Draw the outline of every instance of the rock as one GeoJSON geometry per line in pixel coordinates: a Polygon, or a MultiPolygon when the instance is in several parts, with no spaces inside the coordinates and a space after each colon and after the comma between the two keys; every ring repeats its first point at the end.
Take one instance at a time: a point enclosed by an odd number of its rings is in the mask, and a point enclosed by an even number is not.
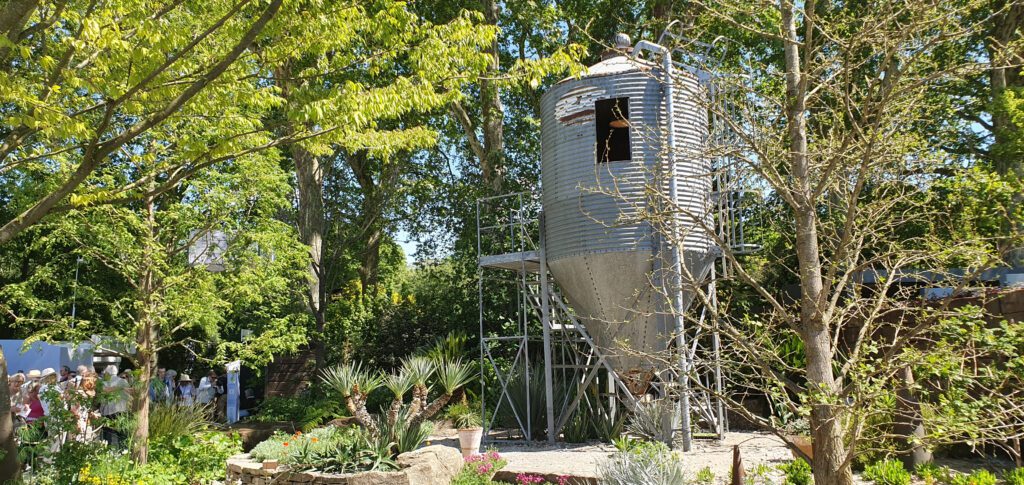
{"type": "Polygon", "coordinates": [[[340,417],[333,420],[326,424],[330,426],[341,427],[346,427],[353,426],[358,424],[355,418],[350,416],[346,416],[344,417],[340,417]]]}
{"type": "Polygon", "coordinates": [[[458,449],[440,445],[433,445],[399,455],[396,460],[403,472],[408,475],[408,485],[448,484],[458,474],[463,465],[463,459],[458,449]]]}

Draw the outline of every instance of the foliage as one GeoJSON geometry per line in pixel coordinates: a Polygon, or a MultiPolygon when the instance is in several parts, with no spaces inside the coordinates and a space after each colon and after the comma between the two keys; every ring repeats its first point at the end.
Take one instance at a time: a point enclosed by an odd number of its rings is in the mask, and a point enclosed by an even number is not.
{"type": "Polygon", "coordinates": [[[666,434],[664,423],[670,421],[674,412],[670,400],[658,400],[639,404],[631,414],[626,424],[626,430],[631,434],[645,439],[658,441],[667,443],[671,441],[671,434],[666,434]]]}
{"type": "Polygon", "coordinates": [[[813,482],[810,465],[804,460],[798,459],[778,466],[784,475],[783,480],[783,485],[811,485],[813,482]]]}
{"type": "Polygon", "coordinates": [[[951,479],[951,472],[948,468],[940,467],[931,462],[920,464],[916,467],[913,473],[927,485],[934,485],[937,483],[948,483],[951,479]]]}
{"type": "Polygon", "coordinates": [[[599,464],[599,483],[606,485],[630,485],[640,483],[659,485],[682,485],[686,483],[685,474],[681,464],[681,459],[663,443],[657,442],[645,441],[626,451],[617,451],[607,460],[599,464]]]}
{"type": "Polygon", "coordinates": [[[482,422],[478,407],[465,403],[456,403],[448,407],[445,416],[452,422],[453,426],[460,429],[480,427],[482,422]]]}
{"type": "Polygon", "coordinates": [[[387,471],[396,468],[390,442],[382,442],[360,427],[339,428],[330,426],[315,429],[307,433],[297,432],[293,434],[277,433],[257,445],[250,453],[251,458],[256,461],[275,460],[299,470],[316,470],[334,473],[346,473],[375,470],[387,471]]]}
{"type": "Polygon", "coordinates": [[[325,450],[319,453],[310,453],[310,457],[300,461],[308,464],[299,466],[331,473],[351,473],[361,471],[387,471],[399,468],[393,459],[392,443],[370,435],[359,428],[349,428],[353,431],[349,439],[341,439],[334,448],[325,450]]]}
{"type": "Polygon", "coordinates": [[[135,464],[123,450],[110,448],[101,442],[84,443],[75,441],[68,441],[50,457],[50,466],[33,470],[31,483],[39,485],[147,484],[160,485],[195,485],[216,483],[224,478],[224,464],[228,457],[241,452],[241,443],[237,435],[228,435],[214,430],[190,435],[182,435],[156,441],[152,444],[152,450],[149,463],[142,465],[135,464]]]}
{"type": "Polygon", "coordinates": [[[212,410],[210,406],[197,403],[187,405],[183,404],[176,404],[170,405],[161,403],[151,406],[149,420],[150,438],[154,440],[173,440],[180,437],[194,435],[206,430],[211,425],[212,410]]]}
{"type": "Polygon", "coordinates": [[[589,420],[589,413],[584,407],[578,407],[573,414],[565,424],[562,430],[565,442],[570,443],[583,443],[589,438],[591,429],[591,424],[589,420]]]}
{"type": "Polygon", "coordinates": [[[706,466],[697,471],[695,478],[695,482],[702,485],[714,485],[715,475],[710,467],[706,466]]]}
{"type": "Polygon", "coordinates": [[[288,434],[281,432],[274,433],[271,437],[256,445],[250,452],[251,458],[255,461],[277,460],[281,463],[286,464],[291,463],[295,459],[296,449],[304,448],[308,451],[325,450],[332,448],[344,439],[351,439],[351,432],[331,426],[317,428],[307,433],[298,432],[293,434],[288,434]]]}
{"type": "Polygon", "coordinates": [[[978,469],[980,470],[975,470],[969,474],[958,474],[953,476],[949,482],[950,485],[995,485],[997,481],[997,476],[988,470],[978,469]]]}
{"type": "Polygon", "coordinates": [[[1006,485],[1024,485],[1024,467],[1018,467],[1013,469],[1005,471],[1002,477],[1006,485]]]}
{"type": "Polygon", "coordinates": [[[496,450],[488,450],[485,454],[473,455],[465,458],[463,467],[457,475],[452,479],[452,485],[488,485],[496,483],[492,480],[494,475],[507,465],[507,461],[500,456],[496,450]]]}
{"type": "Polygon", "coordinates": [[[295,397],[276,396],[268,397],[260,403],[257,414],[249,418],[251,421],[262,422],[293,422],[300,430],[309,431],[320,425],[325,421],[339,416],[342,410],[338,400],[330,396],[307,392],[295,397]]]}
{"type": "Polygon", "coordinates": [[[773,467],[772,467],[765,463],[758,463],[747,473],[745,485],[771,485],[775,482],[772,479],[773,467]]]}
{"type": "Polygon", "coordinates": [[[361,363],[348,363],[325,369],[321,375],[322,383],[342,395],[350,413],[373,434],[377,434],[380,427],[367,408],[368,395],[382,386],[392,392],[392,400],[384,419],[386,424],[394,429],[398,421],[403,421],[408,429],[436,415],[458,393],[471,382],[476,372],[476,365],[464,362],[460,359],[436,361],[426,356],[413,355],[402,360],[402,367],[390,375],[375,373],[364,368],[361,363]],[[440,393],[430,400],[431,381],[439,389],[440,393]],[[406,393],[411,390],[411,400],[406,404],[406,393]]]}
{"type": "Polygon", "coordinates": [[[863,477],[880,485],[909,485],[911,480],[910,474],[899,460],[889,459],[873,463],[864,468],[863,477]]]}
{"type": "Polygon", "coordinates": [[[425,421],[416,421],[408,418],[409,407],[403,406],[398,413],[397,418],[392,422],[385,417],[378,418],[378,424],[379,434],[374,437],[384,449],[392,449],[394,455],[414,450],[420,446],[430,435],[434,428],[433,422],[425,421]]]}
{"type": "Polygon", "coordinates": [[[621,436],[628,418],[629,414],[620,410],[614,418],[603,406],[598,405],[596,410],[589,413],[589,418],[593,431],[593,437],[604,442],[611,442],[621,436]]]}
{"type": "Polygon", "coordinates": [[[207,431],[187,434],[167,435],[152,440],[148,467],[158,467],[164,470],[166,475],[174,477],[172,483],[188,484],[197,482],[209,484],[224,478],[224,464],[229,457],[242,452],[241,440],[236,432],[230,435],[219,431],[207,431]]]}

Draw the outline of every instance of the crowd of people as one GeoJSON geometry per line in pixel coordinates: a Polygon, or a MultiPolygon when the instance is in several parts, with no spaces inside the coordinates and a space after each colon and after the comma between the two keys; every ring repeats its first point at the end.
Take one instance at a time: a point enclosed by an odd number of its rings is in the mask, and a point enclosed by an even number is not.
{"type": "Polygon", "coordinates": [[[200,379],[200,384],[196,386],[188,374],[183,374],[179,377],[176,371],[172,369],[159,368],[156,375],[150,382],[149,394],[152,402],[178,403],[189,404],[197,403],[205,405],[215,406],[215,416],[220,419],[224,414],[226,387],[226,375],[218,375],[215,370],[210,370],[208,374],[200,379]]]}
{"type": "MultiPolygon", "coordinates": [[[[90,441],[98,438],[116,446],[123,438],[112,424],[121,416],[130,411],[133,397],[134,377],[130,371],[119,372],[116,365],[108,365],[99,376],[90,366],[80,365],[73,371],[67,366],[62,367],[59,372],[52,368],[40,370],[20,371],[8,377],[11,411],[16,426],[39,426],[53,445],[58,446],[67,440],[90,441]],[[59,415],[64,422],[61,426],[54,426],[59,415]]],[[[218,418],[223,416],[225,404],[226,376],[219,376],[212,370],[195,385],[187,374],[178,375],[176,371],[160,368],[150,382],[148,392],[152,404],[200,404],[212,406],[218,418]]]]}

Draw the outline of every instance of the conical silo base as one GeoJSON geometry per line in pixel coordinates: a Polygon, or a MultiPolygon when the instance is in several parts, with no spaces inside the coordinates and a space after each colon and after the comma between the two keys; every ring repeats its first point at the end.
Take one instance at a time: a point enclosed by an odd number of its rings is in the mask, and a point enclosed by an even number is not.
{"type": "MultiPolygon", "coordinates": [[[[674,331],[673,319],[668,313],[653,276],[655,255],[650,251],[620,251],[568,257],[549,262],[549,268],[559,286],[597,346],[615,371],[636,394],[642,393],[651,377],[665,367],[666,353],[674,331]]],[[[714,259],[705,252],[684,251],[683,263],[695,280],[700,281],[706,276],[714,259]]],[[[683,291],[683,312],[691,305],[695,295],[693,291],[683,291]]]]}

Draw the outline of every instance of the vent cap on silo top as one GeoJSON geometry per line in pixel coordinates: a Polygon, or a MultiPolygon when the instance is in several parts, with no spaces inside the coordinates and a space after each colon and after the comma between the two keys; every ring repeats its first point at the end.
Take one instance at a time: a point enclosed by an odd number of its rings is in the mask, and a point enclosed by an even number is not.
{"type": "Polygon", "coordinates": [[[601,60],[607,60],[613,58],[613,57],[626,56],[632,53],[633,49],[630,37],[626,34],[621,32],[614,35],[612,39],[612,46],[601,53],[601,60]]]}

